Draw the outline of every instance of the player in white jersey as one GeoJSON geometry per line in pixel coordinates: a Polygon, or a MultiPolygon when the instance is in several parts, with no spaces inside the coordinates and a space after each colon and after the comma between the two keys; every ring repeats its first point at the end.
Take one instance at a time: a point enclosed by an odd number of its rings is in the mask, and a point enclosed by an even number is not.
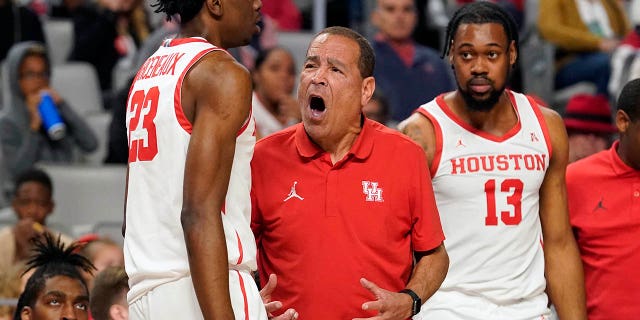
{"type": "MultiPolygon", "coordinates": [[[[248,71],[238,63],[223,49],[246,44],[259,29],[256,24],[259,19],[260,0],[159,0],[157,11],[166,13],[168,17],[180,14],[181,30],[176,39],[166,41],[142,66],[135,77],[128,97],[127,120],[129,155],[124,231],[125,239],[125,265],[130,281],[129,301],[131,319],[267,319],[267,311],[251,274],[256,268],[256,246],[250,226],[250,163],[255,143],[255,123],[251,115],[251,83],[248,71]]],[[[280,319],[295,319],[295,311],[287,310],[280,319]]]]}
{"type": "Polygon", "coordinates": [[[565,172],[568,156],[567,136],[560,116],[550,109],[539,107],[537,103],[526,96],[504,89],[518,54],[518,32],[512,19],[501,7],[489,2],[474,2],[459,9],[451,19],[447,29],[447,44],[444,55],[448,57],[455,75],[459,90],[444,94],[424,105],[400,125],[402,131],[422,145],[429,160],[436,200],[446,238],[445,245],[450,257],[450,269],[441,287],[424,305],[421,312],[413,319],[504,319],[547,319],[549,315],[547,292],[561,319],[586,319],[583,273],[578,251],[568,220],[565,185],[565,172]]]}

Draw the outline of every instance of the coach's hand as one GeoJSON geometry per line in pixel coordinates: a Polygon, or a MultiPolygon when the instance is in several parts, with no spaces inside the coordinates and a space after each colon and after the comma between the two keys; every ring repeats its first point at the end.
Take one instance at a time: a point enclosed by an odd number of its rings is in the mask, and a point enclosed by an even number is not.
{"type": "Polygon", "coordinates": [[[277,285],[277,278],[275,274],[270,274],[269,279],[266,285],[260,290],[260,294],[268,314],[269,319],[276,320],[294,320],[298,318],[298,313],[294,309],[290,309],[286,310],[283,314],[274,317],[271,312],[278,310],[283,307],[281,301],[271,301],[271,294],[275,289],[277,285]]]}
{"type": "MultiPolygon", "coordinates": [[[[411,316],[412,299],[408,294],[392,292],[381,288],[374,283],[362,277],[360,280],[361,285],[368,290],[374,295],[376,300],[363,303],[362,308],[364,310],[377,310],[379,315],[365,319],[383,320],[388,320],[392,319],[397,320],[402,320],[409,319],[411,316]]],[[[358,318],[352,320],[366,320],[363,318],[358,318]]]]}

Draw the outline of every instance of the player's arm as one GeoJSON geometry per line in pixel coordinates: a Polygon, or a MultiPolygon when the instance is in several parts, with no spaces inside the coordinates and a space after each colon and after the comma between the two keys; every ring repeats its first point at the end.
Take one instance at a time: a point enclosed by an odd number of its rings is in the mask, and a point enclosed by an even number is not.
{"type": "Polygon", "coordinates": [[[408,118],[402,121],[398,126],[399,131],[406,135],[419,145],[424,151],[427,158],[427,162],[431,164],[435,155],[436,141],[434,127],[430,120],[422,114],[415,112],[408,118]]]}
{"type": "Polygon", "coordinates": [[[555,306],[560,319],[586,319],[586,308],[583,269],[577,245],[573,236],[568,215],[565,176],[568,159],[568,144],[566,131],[561,118],[556,112],[545,108],[541,108],[548,127],[552,148],[552,154],[547,172],[540,190],[540,216],[542,227],[544,246],[545,268],[545,274],[547,281],[547,290],[552,302],[555,306]]]}
{"type": "Polygon", "coordinates": [[[183,87],[182,103],[185,108],[185,114],[191,121],[193,127],[187,153],[185,168],[181,221],[185,239],[193,284],[204,319],[234,319],[229,293],[228,266],[227,250],[221,216],[221,211],[227,191],[235,151],[236,135],[247,118],[251,107],[251,83],[248,71],[225,53],[213,52],[204,57],[187,75],[183,87]],[[191,111],[188,106],[194,106],[191,111]]]}

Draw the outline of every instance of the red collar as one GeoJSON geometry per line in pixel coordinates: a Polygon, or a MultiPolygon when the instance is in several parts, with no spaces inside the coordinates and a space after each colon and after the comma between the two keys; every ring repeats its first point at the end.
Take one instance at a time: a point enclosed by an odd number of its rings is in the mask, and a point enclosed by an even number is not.
{"type": "MultiPolygon", "coordinates": [[[[375,122],[366,118],[365,117],[362,129],[345,158],[338,162],[342,162],[344,159],[348,159],[350,154],[357,159],[364,160],[371,154],[374,143],[375,122]]],[[[312,141],[305,131],[303,123],[298,123],[295,132],[295,143],[299,155],[305,158],[313,158],[318,156],[327,152],[312,141]]]]}

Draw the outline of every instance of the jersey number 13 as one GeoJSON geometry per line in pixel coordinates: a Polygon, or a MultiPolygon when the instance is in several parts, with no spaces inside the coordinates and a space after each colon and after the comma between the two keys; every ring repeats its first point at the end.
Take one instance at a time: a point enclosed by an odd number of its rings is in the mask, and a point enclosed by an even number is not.
{"type": "Polygon", "coordinates": [[[490,179],[484,184],[484,188],[487,204],[487,215],[485,218],[485,225],[490,226],[494,226],[498,225],[498,218],[496,210],[496,192],[508,193],[506,199],[506,203],[512,207],[512,210],[500,212],[500,218],[505,225],[518,225],[522,219],[522,210],[521,206],[523,187],[523,182],[519,179],[506,179],[500,183],[499,191],[496,187],[496,179],[490,179]]]}

